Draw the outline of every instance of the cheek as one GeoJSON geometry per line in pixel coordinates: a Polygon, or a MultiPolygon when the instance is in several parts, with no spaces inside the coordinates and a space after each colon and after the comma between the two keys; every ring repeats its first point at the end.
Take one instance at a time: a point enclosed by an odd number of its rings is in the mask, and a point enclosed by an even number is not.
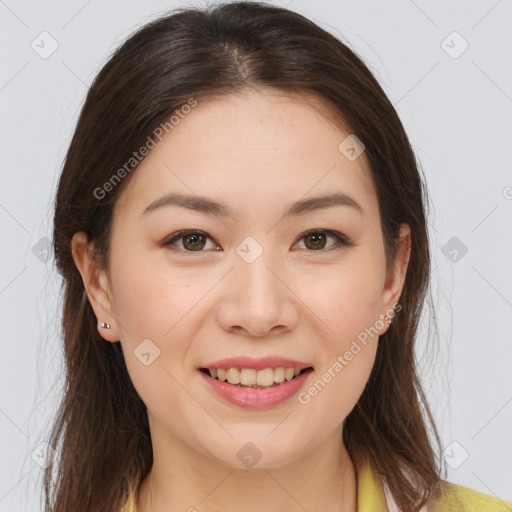
{"type": "Polygon", "coordinates": [[[305,302],[321,321],[316,324],[323,334],[319,340],[319,348],[323,355],[321,364],[316,372],[315,379],[298,401],[311,409],[311,413],[326,415],[326,422],[334,429],[350,412],[357,402],[367,382],[374,363],[378,341],[377,331],[382,327],[378,325],[383,278],[381,262],[373,254],[361,252],[327,273],[324,267],[309,279],[310,286],[304,287],[302,291],[305,302]]]}
{"type": "Polygon", "coordinates": [[[196,272],[181,268],[172,268],[168,263],[157,258],[151,258],[147,253],[138,255],[134,250],[125,257],[120,257],[121,251],[117,254],[112,253],[112,261],[114,288],[114,298],[116,317],[122,327],[120,331],[121,343],[127,367],[135,387],[148,407],[162,400],[162,396],[158,396],[159,390],[166,389],[171,401],[175,401],[181,390],[175,379],[181,382],[190,366],[189,353],[201,327],[201,321],[194,321],[202,310],[197,306],[218,277],[214,276],[205,277],[196,272]]]}
{"type": "Polygon", "coordinates": [[[343,263],[327,269],[323,266],[308,271],[308,280],[302,280],[298,294],[321,321],[329,334],[329,344],[336,345],[350,339],[366,328],[374,325],[379,316],[383,279],[380,263],[370,256],[366,256],[361,252],[343,263]]]}
{"type": "Polygon", "coordinates": [[[347,351],[338,351],[327,365],[318,371],[308,387],[298,395],[298,401],[305,409],[309,417],[322,417],[322,427],[327,431],[337,428],[352,411],[359,399],[368,381],[375,359],[377,343],[366,344],[358,343],[359,347],[352,345],[352,350],[347,350],[351,354],[350,361],[347,357],[347,351]]]}
{"type": "Polygon", "coordinates": [[[191,340],[195,339],[197,325],[186,320],[196,311],[190,308],[199,300],[201,293],[192,285],[184,284],[182,279],[179,284],[161,268],[154,265],[148,265],[142,260],[132,266],[129,258],[116,266],[116,314],[123,327],[120,334],[123,353],[130,378],[137,392],[147,407],[149,412],[157,416],[164,416],[168,425],[174,425],[176,420],[169,411],[178,409],[184,413],[192,407],[190,397],[180,383],[185,383],[191,340]],[[130,272],[130,268],[136,268],[137,272],[130,272]]]}
{"type": "Polygon", "coordinates": [[[316,303],[310,306],[324,322],[317,324],[324,334],[319,340],[319,351],[322,355],[320,364],[316,369],[314,379],[299,398],[299,403],[310,409],[310,414],[323,415],[326,428],[336,428],[351,411],[359,399],[369,378],[375,359],[378,343],[378,330],[375,323],[378,319],[379,289],[375,284],[379,276],[370,272],[363,274],[354,272],[340,277],[340,282],[336,282],[335,277],[331,275],[331,280],[322,287],[319,283],[309,298],[316,303]],[[327,293],[319,294],[321,288],[327,293]]]}
{"type": "Polygon", "coordinates": [[[175,268],[161,258],[151,258],[147,253],[138,255],[133,252],[125,257],[112,257],[113,278],[115,285],[115,309],[117,318],[126,330],[121,335],[131,343],[139,342],[145,338],[161,340],[171,337],[175,328],[207,291],[211,285],[208,279],[201,279],[198,275],[185,269],[175,268]]]}

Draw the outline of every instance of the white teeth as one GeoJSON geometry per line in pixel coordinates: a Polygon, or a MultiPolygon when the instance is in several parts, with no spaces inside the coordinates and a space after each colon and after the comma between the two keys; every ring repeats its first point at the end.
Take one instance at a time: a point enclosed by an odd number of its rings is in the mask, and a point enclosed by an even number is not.
{"type": "Polygon", "coordinates": [[[261,386],[270,386],[274,384],[274,373],[273,369],[269,368],[261,370],[260,371],[259,369],[256,375],[256,383],[261,386]]]}
{"type": "Polygon", "coordinates": [[[277,367],[275,368],[266,368],[262,370],[258,370],[245,368],[240,369],[236,368],[222,369],[210,369],[209,372],[212,378],[218,378],[219,381],[225,381],[234,385],[271,387],[276,383],[281,383],[292,379],[300,374],[302,370],[299,368],[291,368],[277,367]]]}
{"type": "Polygon", "coordinates": [[[239,384],[240,382],[240,373],[238,369],[236,368],[231,368],[226,371],[227,376],[227,381],[231,384],[239,384]]]}
{"type": "Polygon", "coordinates": [[[274,369],[274,381],[278,383],[280,383],[284,381],[285,379],[285,368],[283,367],[278,367],[274,369]]]}
{"type": "Polygon", "coordinates": [[[256,370],[252,369],[245,369],[245,368],[240,370],[240,383],[243,385],[255,385],[256,383],[256,370]]]}
{"type": "Polygon", "coordinates": [[[294,377],[294,369],[292,368],[286,368],[285,373],[285,379],[289,381],[290,380],[294,377]]]}

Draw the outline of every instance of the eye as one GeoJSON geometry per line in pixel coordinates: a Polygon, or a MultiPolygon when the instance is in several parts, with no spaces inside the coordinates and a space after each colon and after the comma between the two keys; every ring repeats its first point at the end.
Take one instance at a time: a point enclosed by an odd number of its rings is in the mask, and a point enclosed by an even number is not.
{"type": "Polygon", "coordinates": [[[204,232],[196,230],[186,230],[175,233],[161,244],[175,250],[183,250],[189,252],[203,252],[208,240],[212,242],[213,248],[217,248],[219,251],[219,246],[214,244],[212,239],[204,232]],[[181,247],[175,245],[176,241],[181,241],[181,247]]]}
{"type": "Polygon", "coordinates": [[[338,232],[329,230],[312,230],[302,235],[299,240],[304,239],[306,248],[315,251],[320,251],[329,249],[336,245],[336,242],[326,248],[326,242],[327,238],[331,238],[335,240],[338,245],[349,247],[353,245],[348,239],[338,232]]]}
{"type": "MultiPolygon", "coordinates": [[[[222,250],[219,245],[213,242],[212,238],[204,232],[196,230],[183,230],[172,235],[162,243],[162,246],[171,248],[173,250],[181,250],[187,252],[204,252],[204,250],[215,248],[217,250],[222,250]],[[207,247],[208,240],[212,243],[212,247],[207,247]],[[181,245],[176,243],[181,241],[181,245]]],[[[316,229],[305,233],[298,240],[305,239],[305,248],[313,252],[317,252],[330,249],[336,245],[349,247],[354,245],[348,239],[338,232],[330,230],[322,230],[316,229]],[[326,247],[326,242],[328,238],[334,239],[336,242],[326,247]]]]}

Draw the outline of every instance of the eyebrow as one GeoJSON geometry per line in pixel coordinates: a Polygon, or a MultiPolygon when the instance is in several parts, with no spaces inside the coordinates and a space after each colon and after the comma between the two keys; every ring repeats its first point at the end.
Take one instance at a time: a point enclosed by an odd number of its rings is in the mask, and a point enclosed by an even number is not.
{"type": "MultiPolygon", "coordinates": [[[[236,215],[225,204],[221,203],[204,196],[192,195],[188,195],[177,193],[169,193],[154,201],[143,210],[143,216],[163,207],[174,206],[184,207],[190,209],[207,214],[213,215],[226,218],[232,218],[236,215]]],[[[338,206],[347,206],[353,208],[364,216],[364,211],[360,204],[354,199],[342,192],[335,192],[297,201],[289,205],[283,213],[283,217],[297,216],[317,210],[338,206]]]]}

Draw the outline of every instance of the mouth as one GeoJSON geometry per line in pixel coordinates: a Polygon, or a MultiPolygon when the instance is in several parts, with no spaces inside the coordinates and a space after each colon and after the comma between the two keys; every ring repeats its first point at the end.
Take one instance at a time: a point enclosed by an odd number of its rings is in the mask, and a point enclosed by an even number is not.
{"type": "Polygon", "coordinates": [[[267,368],[259,370],[248,368],[235,368],[237,367],[212,369],[206,368],[200,368],[198,369],[210,378],[238,388],[261,389],[268,389],[281,386],[281,385],[293,380],[305,373],[313,371],[313,367],[310,366],[305,368],[290,368],[283,367],[267,368]]]}

